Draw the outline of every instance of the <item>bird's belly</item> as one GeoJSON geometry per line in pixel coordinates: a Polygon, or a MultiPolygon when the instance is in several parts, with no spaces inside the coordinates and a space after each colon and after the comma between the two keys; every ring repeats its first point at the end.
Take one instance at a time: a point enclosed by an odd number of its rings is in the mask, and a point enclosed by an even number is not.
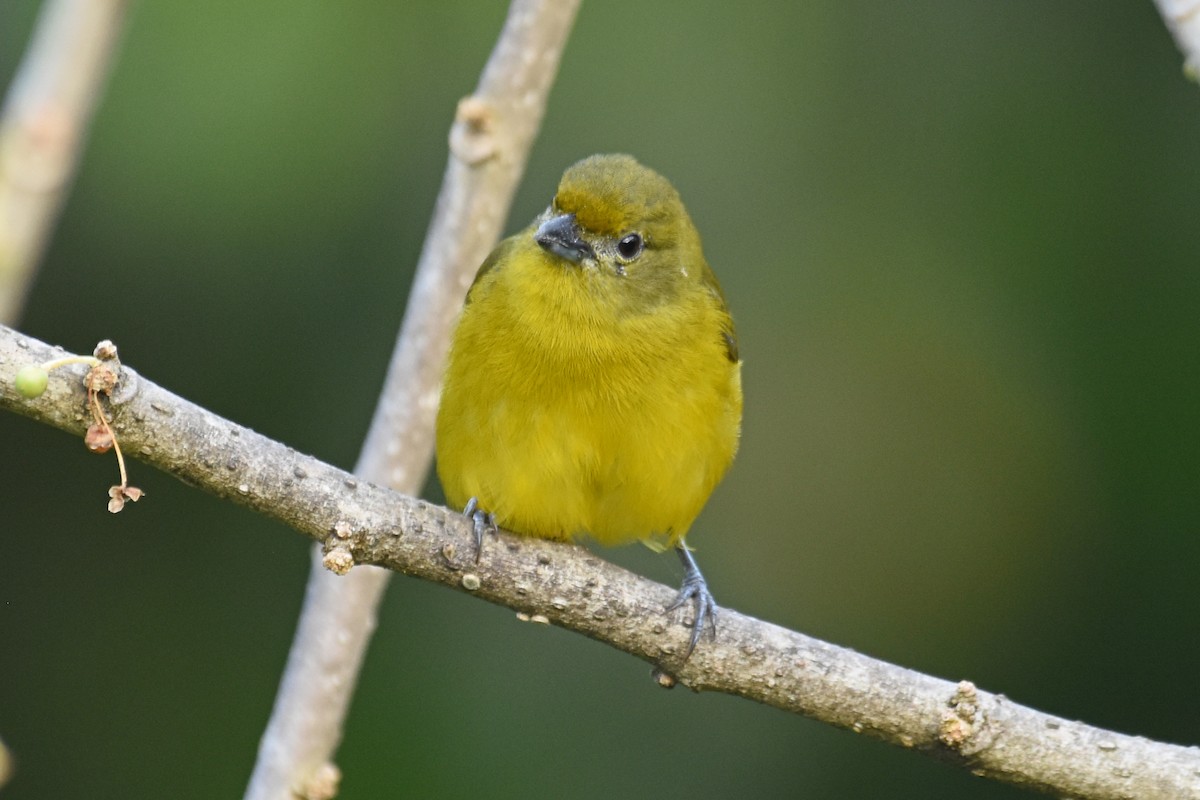
{"type": "Polygon", "coordinates": [[[481,507],[493,513],[499,525],[519,533],[565,540],[585,534],[607,545],[657,537],[669,540],[684,535],[726,467],[736,446],[736,427],[722,432],[721,397],[688,397],[675,403],[668,393],[625,392],[621,408],[608,404],[604,391],[586,392],[577,387],[565,393],[544,392],[538,402],[521,395],[491,397],[491,402],[474,409],[469,460],[459,465],[458,503],[477,496],[481,507]]]}

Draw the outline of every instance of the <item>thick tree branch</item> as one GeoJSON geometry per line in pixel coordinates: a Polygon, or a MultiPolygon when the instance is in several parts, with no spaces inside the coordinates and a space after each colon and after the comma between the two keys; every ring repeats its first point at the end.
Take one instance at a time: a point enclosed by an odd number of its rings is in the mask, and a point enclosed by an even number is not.
{"type": "MultiPolygon", "coordinates": [[[[475,562],[471,527],[461,515],[374,485],[219,417],[168,392],[125,368],[110,404],[114,425],[126,452],[213,493],[283,521],[321,544],[325,566],[339,573],[367,563],[432,581],[516,610],[520,619],[557,625],[589,636],[654,664],[660,684],[680,683],[694,690],[726,692],[814,718],[958,764],[982,776],[1062,796],[1100,799],[1180,800],[1200,793],[1200,750],[1118,734],[1039,712],[973,686],[932,678],[723,608],[717,640],[704,643],[684,666],[679,663],[689,630],[662,612],[675,591],[608,563],[581,547],[502,534],[486,542],[481,561],[475,562]]],[[[0,406],[79,435],[87,424],[81,366],[55,370],[45,395],[26,401],[12,387],[19,367],[56,358],[62,352],[0,326],[0,406]]]]}
{"type": "MultiPolygon", "coordinates": [[[[562,51],[579,5],[578,0],[515,0],[474,94],[460,101],[450,136],[450,155],[433,220],[428,231],[401,330],[376,411],[355,471],[364,478],[408,494],[417,494],[425,480],[433,450],[433,429],[442,371],[453,326],[474,273],[498,239],[542,116],[562,51]]],[[[317,553],[288,664],[246,795],[247,800],[269,800],[322,794],[337,778],[337,769],[330,763],[341,738],[343,723],[389,572],[367,568],[338,579],[320,567],[317,553]]]]}
{"type": "Polygon", "coordinates": [[[11,86],[0,117],[0,322],[15,323],[44,246],[70,184],[84,139],[125,19],[129,0],[49,0],[44,4],[32,43],[11,86]]]}

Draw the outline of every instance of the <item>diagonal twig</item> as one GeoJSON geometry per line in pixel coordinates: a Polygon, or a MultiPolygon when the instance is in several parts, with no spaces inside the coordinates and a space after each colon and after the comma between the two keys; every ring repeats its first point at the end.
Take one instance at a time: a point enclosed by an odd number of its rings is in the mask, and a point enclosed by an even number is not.
{"type": "Polygon", "coordinates": [[[1154,0],[1159,12],[1185,58],[1184,73],[1193,80],[1200,79],[1200,2],[1196,0],[1154,0]]]}
{"type": "MultiPolygon", "coordinates": [[[[474,94],[460,101],[450,136],[450,156],[433,220],[428,231],[401,330],[371,427],[355,470],[359,476],[415,495],[425,480],[433,450],[433,429],[442,371],[452,328],[473,274],[498,239],[541,118],[562,50],[579,5],[578,0],[515,0],[474,94]]],[[[334,578],[315,561],[287,666],[246,795],[247,800],[272,800],[327,791],[312,784],[336,784],[337,770],[330,762],[341,737],[343,722],[389,573],[369,568],[359,569],[342,579],[334,578]]]]}
{"type": "Polygon", "coordinates": [[[68,192],[80,151],[121,32],[129,4],[128,0],[48,0],[43,7],[32,43],[9,90],[0,117],[0,322],[15,323],[59,210],[68,192]]]}

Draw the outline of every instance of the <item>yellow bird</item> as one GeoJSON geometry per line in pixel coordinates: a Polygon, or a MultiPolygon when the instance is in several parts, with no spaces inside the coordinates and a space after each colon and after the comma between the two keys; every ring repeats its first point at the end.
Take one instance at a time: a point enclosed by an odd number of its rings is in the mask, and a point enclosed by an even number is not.
{"type": "Polygon", "coordinates": [[[659,541],[676,549],[686,571],[683,586],[669,611],[694,602],[693,629],[685,659],[693,651],[705,626],[715,636],[716,604],[684,538],[737,451],[742,411],[740,363],[734,326],[721,289],[702,252],[700,237],[672,183],[627,155],[595,155],[567,169],[550,206],[528,228],[500,243],[478,270],[452,343],[437,423],[437,470],[448,501],[473,519],[480,547],[484,530],[494,524],[519,534],[559,540],[590,537],[605,545],[659,541]]]}

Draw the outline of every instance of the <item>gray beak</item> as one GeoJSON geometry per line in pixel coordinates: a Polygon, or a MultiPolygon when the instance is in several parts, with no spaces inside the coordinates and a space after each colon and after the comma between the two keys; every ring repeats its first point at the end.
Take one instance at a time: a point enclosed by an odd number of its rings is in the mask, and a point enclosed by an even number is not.
{"type": "Polygon", "coordinates": [[[534,235],[535,241],[545,250],[575,264],[579,264],[586,258],[595,258],[594,249],[581,237],[581,231],[574,214],[563,214],[549,219],[541,224],[534,235]]]}

